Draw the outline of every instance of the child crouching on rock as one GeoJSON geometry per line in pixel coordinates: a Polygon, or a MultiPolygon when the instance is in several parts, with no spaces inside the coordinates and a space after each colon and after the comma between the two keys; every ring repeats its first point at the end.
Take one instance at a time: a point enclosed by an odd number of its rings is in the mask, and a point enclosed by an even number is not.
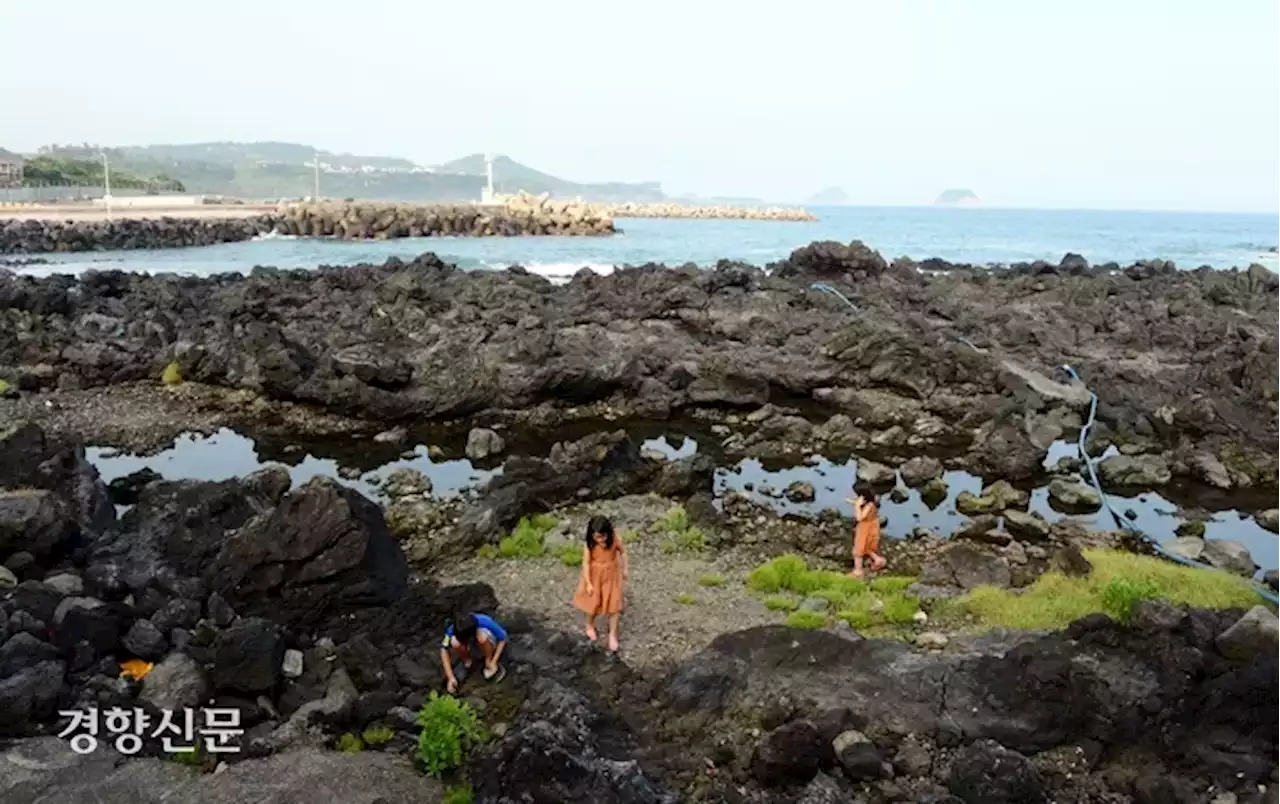
{"type": "Polygon", "coordinates": [[[888,563],[879,552],[881,536],[878,503],[874,490],[867,484],[857,484],[854,489],[855,497],[849,500],[854,506],[855,530],[853,552],[854,569],[849,576],[862,579],[865,575],[863,564],[865,559],[870,558],[872,572],[880,572],[888,563]]]}
{"type": "Polygon", "coordinates": [[[441,658],[447,683],[447,690],[451,695],[457,691],[461,675],[464,680],[474,664],[472,645],[476,646],[484,659],[483,675],[486,680],[500,681],[505,676],[505,669],[498,663],[506,646],[508,637],[504,629],[489,616],[479,613],[467,613],[457,617],[447,626],[441,649],[441,658]],[[453,664],[455,658],[461,665],[456,673],[453,664]]]}
{"type": "Polygon", "coordinates": [[[619,648],[618,634],[620,614],[623,608],[623,588],[629,574],[625,549],[610,520],[602,516],[596,516],[588,523],[583,554],[581,575],[573,601],[574,606],[586,615],[585,634],[594,643],[598,638],[594,620],[599,615],[607,615],[609,626],[608,649],[615,653],[619,648]]]}

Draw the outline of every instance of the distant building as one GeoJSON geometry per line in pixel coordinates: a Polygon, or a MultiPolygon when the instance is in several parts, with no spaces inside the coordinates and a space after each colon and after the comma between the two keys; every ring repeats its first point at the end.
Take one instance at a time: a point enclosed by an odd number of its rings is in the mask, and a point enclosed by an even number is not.
{"type": "Polygon", "coordinates": [[[23,179],[24,161],[22,157],[17,154],[0,149],[0,187],[21,186],[23,179]]]}

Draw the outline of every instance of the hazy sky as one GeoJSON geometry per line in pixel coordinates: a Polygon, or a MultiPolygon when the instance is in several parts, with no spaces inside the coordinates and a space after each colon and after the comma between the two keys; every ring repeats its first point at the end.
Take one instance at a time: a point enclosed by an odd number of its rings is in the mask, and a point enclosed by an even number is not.
{"type": "Polygon", "coordinates": [[[1280,13],[1277,0],[807,0],[651,0],[622,4],[583,0],[452,2],[437,0],[222,0],[206,3],[147,0],[0,0],[0,147],[27,151],[50,142],[91,142],[114,145],[213,140],[293,140],[336,151],[404,156],[427,165],[488,149],[575,181],[660,180],[667,191],[799,200],[831,184],[843,187],[857,204],[928,204],[945,187],[971,187],[988,205],[1062,207],[1274,211],[1280,206],[1280,13]]]}

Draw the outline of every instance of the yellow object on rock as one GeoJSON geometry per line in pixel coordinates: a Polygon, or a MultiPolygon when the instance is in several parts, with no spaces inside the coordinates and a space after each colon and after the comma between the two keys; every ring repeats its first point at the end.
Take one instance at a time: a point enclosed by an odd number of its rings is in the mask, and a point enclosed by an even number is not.
{"type": "Polygon", "coordinates": [[[141,680],[153,669],[154,665],[153,663],[137,659],[132,659],[121,663],[121,676],[135,680],[141,680]]]}

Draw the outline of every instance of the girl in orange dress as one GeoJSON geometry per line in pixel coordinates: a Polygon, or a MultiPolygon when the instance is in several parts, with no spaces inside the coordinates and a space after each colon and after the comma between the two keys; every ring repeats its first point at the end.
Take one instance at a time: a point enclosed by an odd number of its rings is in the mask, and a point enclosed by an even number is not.
{"type": "Polygon", "coordinates": [[[623,606],[624,583],[628,578],[627,554],[621,539],[616,535],[612,523],[604,516],[595,516],[588,524],[583,555],[581,576],[573,601],[574,606],[586,615],[585,632],[588,639],[594,642],[599,638],[594,624],[597,615],[607,615],[609,624],[608,649],[615,652],[619,649],[618,633],[620,616],[623,606]]]}
{"type": "Polygon", "coordinates": [[[872,572],[879,572],[885,568],[887,561],[880,553],[881,530],[880,525],[878,503],[875,492],[870,486],[860,484],[855,486],[855,496],[850,501],[854,505],[855,523],[855,534],[853,551],[854,569],[849,575],[855,578],[862,578],[866,575],[863,566],[864,559],[870,558],[872,572]]]}

